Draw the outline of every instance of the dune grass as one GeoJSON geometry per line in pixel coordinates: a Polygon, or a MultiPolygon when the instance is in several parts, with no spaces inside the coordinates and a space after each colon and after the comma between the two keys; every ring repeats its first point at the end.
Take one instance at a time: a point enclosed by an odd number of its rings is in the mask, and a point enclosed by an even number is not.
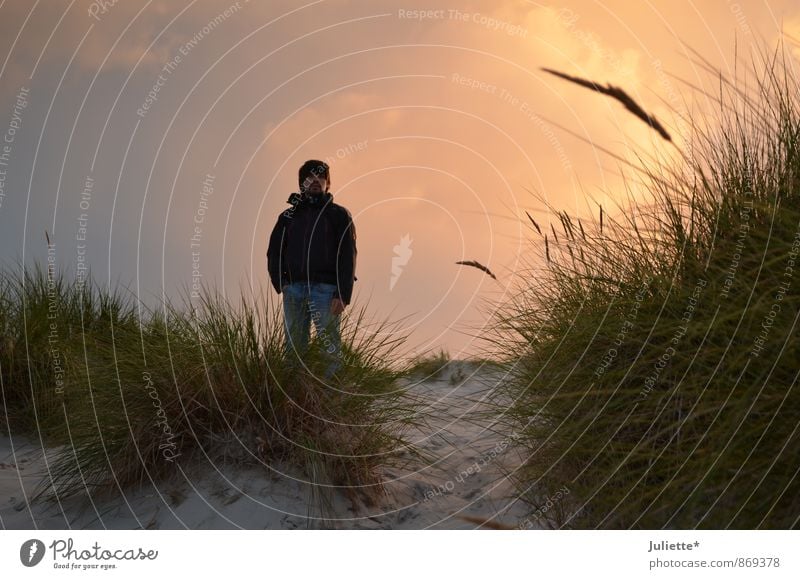
{"type": "Polygon", "coordinates": [[[154,312],[120,290],[109,291],[91,282],[79,283],[55,271],[36,268],[1,275],[0,321],[3,338],[0,353],[0,381],[3,426],[6,433],[31,435],[58,452],[42,495],[63,497],[84,493],[93,495],[177,476],[180,466],[195,458],[219,463],[234,460],[266,465],[278,460],[299,465],[318,486],[340,486],[369,501],[382,491],[380,468],[405,446],[402,435],[415,410],[394,384],[401,372],[392,362],[403,339],[382,324],[370,328],[364,309],[349,313],[343,321],[343,365],[332,383],[321,380],[326,364],[319,345],[314,343],[301,368],[293,370],[284,354],[282,316],[276,308],[243,297],[235,304],[208,290],[178,306],[168,302],[154,312]]]}
{"type": "Polygon", "coordinates": [[[446,370],[450,362],[450,354],[442,348],[437,351],[423,352],[408,362],[405,370],[405,374],[418,380],[425,380],[430,379],[434,380],[439,379],[446,370]]]}
{"type": "Polygon", "coordinates": [[[683,166],[650,165],[641,169],[653,202],[632,204],[600,223],[583,223],[553,209],[561,240],[533,244],[543,265],[521,279],[514,298],[497,319],[496,343],[503,348],[511,375],[502,394],[512,403],[502,410],[527,450],[528,460],[516,474],[518,489],[544,523],[557,528],[797,528],[800,515],[800,434],[800,329],[800,88],[788,62],[775,59],[748,89],[722,83],[718,128],[699,131],[683,166]],[[555,508],[545,502],[557,493],[555,508]]]}

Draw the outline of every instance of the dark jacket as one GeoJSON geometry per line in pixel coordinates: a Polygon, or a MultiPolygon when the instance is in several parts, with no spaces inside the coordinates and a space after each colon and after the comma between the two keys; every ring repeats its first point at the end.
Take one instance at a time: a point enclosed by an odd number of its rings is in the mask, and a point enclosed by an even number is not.
{"type": "Polygon", "coordinates": [[[357,254],[355,228],[349,210],[333,202],[333,196],[329,193],[314,196],[292,193],[286,201],[292,206],[280,215],[270,237],[267,255],[268,267],[271,283],[280,295],[283,285],[294,282],[315,283],[327,283],[337,285],[337,295],[346,305],[351,302],[357,254]]]}

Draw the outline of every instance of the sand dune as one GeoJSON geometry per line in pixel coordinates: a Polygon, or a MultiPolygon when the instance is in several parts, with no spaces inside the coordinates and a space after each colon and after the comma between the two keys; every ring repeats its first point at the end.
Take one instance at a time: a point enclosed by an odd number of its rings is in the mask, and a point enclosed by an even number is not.
{"type": "Polygon", "coordinates": [[[492,426],[482,399],[498,377],[469,363],[452,362],[439,378],[404,384],[427,403],[427,424],[410,435],[417,448],[428,460],[421,462],[409,454],[406,466],[384,469],[385,494],[378,504],[366,505],[352,499],[359,494],[313,484],[304,473],[287,465],[249,466],[210,457],[192,462],[189,467],[177,467],[173,478],[155,485],[150,484],[92,502],[84,497],[30,502],[38,485],[48,480],[47,467],[54,451],[43,452],[36,440],[0,437],[0,522],[5,529],[140,529],[294,529],[317,528],[352,529],[468,529],[480,527],[474,520],[487,520],[515,527],[529,511],[522,502],[513,500],[514,491],[504,475],[521,461],[510,437],[492,426]]]}

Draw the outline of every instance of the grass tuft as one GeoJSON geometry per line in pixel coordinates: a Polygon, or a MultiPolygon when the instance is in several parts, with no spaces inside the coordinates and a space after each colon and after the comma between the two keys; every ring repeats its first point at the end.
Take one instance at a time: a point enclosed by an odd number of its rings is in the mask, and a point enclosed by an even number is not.
{"type": "MultiPolygon", "coordinates": [[[[717,130],[699,132],[681,167],[644,166],[644,180],[654,201],[622,207],[616,218],[601,208],[599,222],[544,248],[544,267],[521,279],[514,298],[497,319],[496,345],[503,348],[511,375],[501,395],[512,401],[506,415],[529,455],[517,478],[520,494],[535,508],[558,491],[559,505],[538,514],[554,526],[597,528],[797,528],[800,517],[800,455],[796,451],[800,421],[800,329],[800,100],[800,87],[787,62],[774,59],[748,93],[729,84],[717,130]]],[[[565,231],[572,232],[569,220],[563,220],[565,231]]]]}
{"type": "Polygon", "coordinates": [[[353,495],[373,499],[381,490],[381,467],[406,448],[403,435],[416,410],[394,383],[402,372],[391,363],[404,339],[388,324],[368,325],[364,308],[344,317],[342,369],[331,383],[319,379],[326,367],[321,345],[314,342],[300,369],[294,371],[284,355],[282,313],[260,301],[242,298],[235,304],[210,291],[180,305],[166,302],[160,311],[152,311],[119,290],[104,289],[91,282],[68,281],[61,273],[36,267],[0,275],[0,325],[3,337],[0,347],[0,389],[5,431],[38,436],[45,446],[57,449],[55,460],[50,463],[50,479],[39,495],[65,497],[82,493],[97,495],[171,477],[182,463],[200,456],[229,458],[264,465],[280,460],[300,464],[317,485],[347,487],[353,495]]]}

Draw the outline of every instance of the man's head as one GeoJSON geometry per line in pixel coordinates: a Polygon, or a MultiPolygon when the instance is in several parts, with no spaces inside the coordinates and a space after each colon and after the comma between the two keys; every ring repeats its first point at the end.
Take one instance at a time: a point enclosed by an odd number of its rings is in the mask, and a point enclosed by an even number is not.
{"type": "Polygon", "coordinates": [[[298,173],[300,192],[319,193],[324,193],[328,191],[330,186],[330,169],[328,165],[322,161],[318,160],[307,160],[300,168],[298,173]]]}

